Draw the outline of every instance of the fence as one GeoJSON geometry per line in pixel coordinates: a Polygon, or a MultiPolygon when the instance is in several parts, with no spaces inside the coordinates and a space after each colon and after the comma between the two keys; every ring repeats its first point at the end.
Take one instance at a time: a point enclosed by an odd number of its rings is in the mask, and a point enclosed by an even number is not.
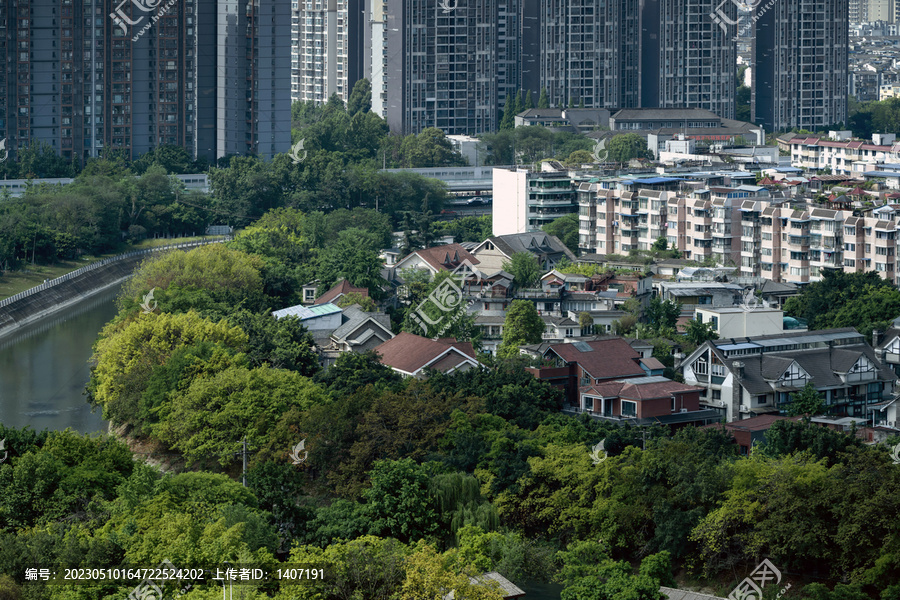
{"type": "Polygon", "coordinates": [[[130,252],[110,257],[83,267],[59,277],[0,301],[0,308],[7,306],[32,295],[78,277],[83,274],[108,264],[129,258],[161,251],[186,248],[214,243],[220,243],[231,240],[231,236],[222,236],[215,239],[204,240],[197,242],[189,242],[130,252]]]}

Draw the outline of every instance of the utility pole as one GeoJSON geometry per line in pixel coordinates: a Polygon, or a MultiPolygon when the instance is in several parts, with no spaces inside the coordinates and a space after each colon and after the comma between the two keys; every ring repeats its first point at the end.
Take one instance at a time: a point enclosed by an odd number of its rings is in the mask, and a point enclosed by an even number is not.
{"type": "Polygon", "coordinates": [[[242,442],[242,482],[244,487],[246,487],[246,482],[247,460],[247,449],[246,436],[244,436],[242,442]]]}

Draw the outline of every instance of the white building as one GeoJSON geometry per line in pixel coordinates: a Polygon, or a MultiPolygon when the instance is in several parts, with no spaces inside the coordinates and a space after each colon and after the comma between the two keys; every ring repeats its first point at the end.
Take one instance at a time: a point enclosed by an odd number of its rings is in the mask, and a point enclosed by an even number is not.
{"type": "Polygon", "coordinates": [[[711,323],[720,338],[741,338],[756,335],[762,335],[777,334],[783,332],[783,311],[772,308],[762,307],[750,309],[743,307],[729,307],[707,308],[696,307],[694,314],[695,320],[702,323],[711,323]]]}
{"type": "Polygon", "coordinates": [[[542,226],[561,216],[578,212],[578,206],[573,178],[559,166],[545,162],[541,172],[534,172],[526,168],[507,169],[503,168],[493,168],[493,194],[492,231],[495,236],[541,231],[542,226]]]}

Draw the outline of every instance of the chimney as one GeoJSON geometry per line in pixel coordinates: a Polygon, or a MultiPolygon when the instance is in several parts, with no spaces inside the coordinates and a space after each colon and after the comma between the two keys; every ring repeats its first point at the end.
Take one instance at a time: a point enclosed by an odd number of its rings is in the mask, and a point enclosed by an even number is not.
{"type": "Polygon", "coordinates": [[[872,345],[873,347],[878,346],[881,341],[882,332],[881,331],[876,329],[872,331],[872,345]]]}
{"type": "Polygon", "coordinates": [[[740,407],[743,396],[743,388],[741,381],[744,375],[744,363],[741,361],[734,361],[732,364],[734,374],[732,387],[731,410],[728,416],[728,421],[736,421],[741,419],[740,407]]]}

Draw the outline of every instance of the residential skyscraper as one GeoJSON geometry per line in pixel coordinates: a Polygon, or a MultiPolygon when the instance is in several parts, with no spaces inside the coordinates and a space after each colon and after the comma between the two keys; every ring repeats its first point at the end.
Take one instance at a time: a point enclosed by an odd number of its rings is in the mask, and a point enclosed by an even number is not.
{"type": "Polygon", "coordinates": [[[587,108],[618,108],[639,106],[640,15],[637,0],[618,0],[607,2],[596,0],[529,0],[540,7],[532,10],[525,42],[524,63],[531,66],[533,75],[527,86],[536,94],[545,87],[551,106],[579,105],[583,102],[587,108]],[[528,40],[529,35],[537,40],[528,40]]]}
{"type": "Polygon", "coordinates": [[[122,150],[133,158],[163,143],[183,146],[194,156],[204,156],[211,160],[230,154],[257,154],[265,157],[290,149],[290,91],[283,85],[290,73],[290,3],[286,0],[261,3],[232,0],[181,0],[146,10],[135,1],[95,0],[0,0],[0,59],[7,67],[0,75],[0,139],[5,138],[11,154],[34,141],[47,143],[65,158],[81,161],[98,155],[104,148],[122,150]]]}
{"type": "Polygon", "coordinates": [[[704,108],[721,117],[731,119],[735,118],[736,80],[736,28],[722,26],[709,16],[719,10],[732,22],[737,22],[737,4],[732,1],[722,3],[718,0],[642,0],[641,5],[641,33],[640,40],[641,60],[640,107],[704,108]]]}
{"type": "Polygon", "coordinates": [[[373,109],[384,116],[392,130],[405,133],[416,133],[428,127],[437,127],[449,135],[474,134],[496,130],[498,123],[499,104],[497,71],[498,15],[497,0],[464,3],[457,0],[386,0],[382,7],[374,7],[372,22],[372,46],[373,96],[380,91],[381,98],[373,101],[373,109]]]}
{"type": "Polygon", "coordinates": [[[753,67],[753,81],[751,99],[752,122],[764,125],[768,131],[785,131],[795,128],[818,130],[847,120],[848,70],[848,0],[778,0],[763,11],[760,6],[755,9],[756,29],[752,45],[753,67]]]}
{"type": "Polygon", "coordinates": [[[334,93],[346,103],[355,83],[364,76],[365,58],[366,49],[370,47],[369,33],[371,29],[366,24],[367,0],[293,0],[291,23],[291,101],[325,102],[334,93]]]}

